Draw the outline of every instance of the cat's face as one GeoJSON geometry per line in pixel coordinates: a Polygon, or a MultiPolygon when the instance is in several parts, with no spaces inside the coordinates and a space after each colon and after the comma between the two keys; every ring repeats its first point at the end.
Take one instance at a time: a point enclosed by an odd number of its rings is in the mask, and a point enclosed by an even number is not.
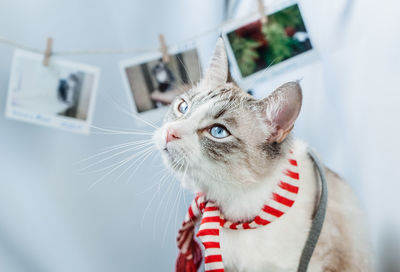
{"type": "Polygon", "coordinates": [[[183,181],[190,181],[189,185],[205,190],[209,189],[214,182],[228,182],[239,186],[254,183],[268,173],[276,160],[280,157],[285,148],[282,144],[293,125],[300,109],[301,101],[301,92],[297,83],[288,83],[279,88],[270,96],[263,100],[257,100],[243,91],[235,84],[228,81],[228,65],[223,43],[220,39],[208,71],[202,81],[196,86],[173,101],[165,118],[163,126],[157,130],[154,137],[158,147],[161,151],[165,163],[175,171],[183,175],[183,181]],[[288,92],[293,96],[288,98],[288,92]]]}

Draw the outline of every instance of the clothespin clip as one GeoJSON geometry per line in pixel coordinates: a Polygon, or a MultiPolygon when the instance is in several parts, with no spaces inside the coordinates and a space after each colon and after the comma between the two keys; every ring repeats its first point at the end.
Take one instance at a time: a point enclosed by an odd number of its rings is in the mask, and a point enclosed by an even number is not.
{"type": "Polygon", "coordinates": [[[168,48],[166,44],[164,35],[162,34],[159,35],[160,44],[160,48],[162,55],[163,62],[168,63],[170,60],[170,56],[168,54],[168,48]]]}
{"type": "Polygon", "coordinates": [[[44,53],[43,65],[46,66],[50,65],[49,64],[49,60],[52,54],[52,50],[53,40],[52,38],[48,38],[47,41],[46,49],[44,53]]]}
{"type": "Polygon", "coordinates": [[[258,0],[258,8],[260,15],[260,20],[263,25],[267,23],[268,19],[266,14],[265,13],[265,9],[264,5],[263,0],[258,0]]]}

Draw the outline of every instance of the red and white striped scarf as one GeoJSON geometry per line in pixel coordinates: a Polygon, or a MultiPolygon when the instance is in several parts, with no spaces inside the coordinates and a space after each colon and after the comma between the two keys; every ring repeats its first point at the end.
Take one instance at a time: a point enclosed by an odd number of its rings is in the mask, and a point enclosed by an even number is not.
{"type": "Polygon", "coordinates": [[[182,226],[178,234],[177,241],[180,252],[176,266],[176,272],[195,272],[200,266],[202,261],[201,250],[194,238],[195,226],[195,222],[202,216],[200,225],[197,236],[201,241],[205,249],[205,255],[204,259],[205,267],[205,272],[223,272],[224,270],[220,245],[220,227],[236,230],[245,229],[254,229],[262,226],[266,226],[281,216],[293,205],[299,190],[299,180],[300,182],[297,160],[290,158],[286,167],[274,191],[266,201],[260,212],[252,221],[243,223],[235,223],[225,220],[218,207],[215,203],[206,199],[205,195],[201,193],[197,194],[189,208],[182,226]]]}

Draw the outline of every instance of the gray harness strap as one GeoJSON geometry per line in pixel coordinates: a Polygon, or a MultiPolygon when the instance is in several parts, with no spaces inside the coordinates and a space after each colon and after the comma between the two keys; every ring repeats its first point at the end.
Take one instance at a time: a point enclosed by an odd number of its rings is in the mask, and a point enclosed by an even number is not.
{"type": "Polygon", "coordinates": [[[308,148],[308,154],[313,161],[317,168],[320,177],[321,183],[321,193],[318,205],[316,209],[314,217],[312,220],[312,224],[304,247],[301,256],[297,272],[306,272],[308,268],[309,263],[312,256],[321,232],[323,225],[325,217],[327,204],[328,195],[328,191],[325,174],[324,168],[318,157],[314,151],[310,148],[308,148]]]}

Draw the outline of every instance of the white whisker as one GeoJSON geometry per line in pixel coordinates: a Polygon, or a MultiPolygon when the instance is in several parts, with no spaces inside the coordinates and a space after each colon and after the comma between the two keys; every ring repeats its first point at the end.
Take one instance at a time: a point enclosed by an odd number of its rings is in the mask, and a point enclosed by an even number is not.
{"type": "Polygon", "coordinates": [[[257,81],[258,82],[259,79],[263,77],[268,70],[275,62],[278,58],[277,56],[264,70],[263,68],[263,70],[255,79],[254,77],[253,81],[248,85],[251,89],[257,81]]]}
{"type": "MultiPolygon", "coordinates": [[[[182,182],[185,182],[186,175],[188,170],[188,166],[187,164],[182,180],[182,182]]],[[[188,204],[186,200],[185,191],[183,194],[183,198],[185,206],[186,207],[188,207],[188,204]]]]}
{"type": "MultiPolygon", "coordinates": [[[[146,150],[146,152],[145,152],[135,159],[125,170],[120,173],[116,179],[114,179],[114,182],[118,181],[118,179],[124,175],[127,171],[135,165],[137,161],[143,157],[142,163],[152,152],[154,152],[153,148],[146,150]]],[[[128,180],[130,179],[132,175],[130,175],[128,179],[128,180]]]]}
{"type": "MultiPolygon", "coordinates": [[[[90,186],[89,189],[91,189],[100,182],[106,177],[119,168],[124,165],[136,156],[141,154],[140,152],[131,156],[124,160],[116,166],[111,170],[104,175],[90,186]]],[[[144,150],[140,151],[142,152],[146,152],[148,150],[146,149],[144,150]]]]}
{"type": "MultiPolygon", "coordinates": [[[[122,162],[120,161],[118,162],[117,162],[107,166],[93,170],[87,171],[82,172],[81,174],[86,174],[84,175],[90,174],[102,172],[115,166],[122,162]]],[[[141,155],[143,154],[138,152],[146,151],[143,149],[141,150],[140,150],[136,153],[132,155],[127,157],[126,159],[134,159],[137,155],[141,155]]],[[[124,160],[121,161],[125,161],[125,158],[124,160]]]]}
{"type": "MultiPolygon", "coordinates": [[[[153,194],[153,195],[149,202],[144,211],[141,222],[141,226],[143,227],[143,223],[145,218],[147,214],[147,212],[156,196],[158,195],[159,191],[155,191],[157,192],[153,194]]],[[[156,185],[164,182],[162,181],[168,179],[168,177],[172,176],[170,172],[166,172],[162,177],[159,182],[156,183],[156,185]]]]}
{"type": "Polygon", "coordinates": [[[140,158],[141,160],[142,161],[138,163],[131,174],[129,176],[126,183],[129,183],[133,176],[136,172],[137,170],[143,163],[148,157],[152,155],[154,151],[156,151],[155,149],[151,149],[151,150],[142,156],[136,159],[135,162],[136,163],[140,158]]]}
{"type": "Polygon", "coordinates": [[[173,229],[177,229],[178,215],[178,207],[180,202],[181,196],[184,192],[183,193],[183,189],[180,185],[179,187],[179,191],[178,196],[179,194],[177,201],[177,203],[175,211],[175,222],[174,226],[175,228],[173,229]]]}
{"type": "Polygon", "coordinates": [[[104,149],[100,152],[83,159],[75,163],[76,164],[80,164],[84,162],[100,156],[122,148],[133,146],[137,146],[141,144],[150,143],[148,144],[153,144],[153,140],[139,140],[141,141],[129,142],[111,146],[104,149]]]}
{"type": "MultiPolygon", "coordinates": [[[[164,181],[168,180],[172,175],[168,170],[162,177],[160,180],[159,184],[158,189],[153,195],[149,203],[146,207],[143,215],[141,225],[143,225],[144,220],[148,210],[156,196],[160,193],[160,190],[164,183],[164,181]]],[[[162,197],[157,210],[156,213],[156,217],[158,213],[158,211],[163,200],[165,195],[165,191],[163,196],[164,197],[162,197]]],[[[155,229],[156,219],[157,219],[155,216],[155,222],[153,228],[154,229],[153,233],[155,233],[155,229]]],[[[170,183],[167,190],[171,187],[171,185],[170,183]]]]}
{"type": "Polygon", "coordinates": [[[135,194],[135,195],[139,195],[143,194],[148,191],[155,187],[156,186],[161,182],[162,177],[163,177],[167,174],[169,169],[168,169],[164,167],[159,171],[154,174],[151,179],[152,180],[157,180],[157,181],[148,187],[141,191],[135,194]],[[160,179],[157,178],[160,177],[160,179]]]}
{"type": "Polygon", "coordinates": [[[139,115],[132,112],[130,112],[125,109],[117,102],[111,97],[110,98],[105,100],[109,103],[112,103],[117,109],[123,113],[124,113],[130,117],[133,117],[141,121],[149,126],[153,128],[158,129],[159,127],[155,125],[150,122],[145,120],[139,116],[139,115]]]}
{"type": "Polygon", "coordinates": [[[80,172],[85,171],[85,170],[90,168],[103,162],[109,160],[122,154],[136,150],[150,145],[152,147],[151,143],[142,143],[129,148],[125,149],[107,157],[93,163],[92,163],[81,169],[80,168],[80,172]]]}
{"type": "Polygon", "coordinates": [[[189,80],[191,85],[193,85],[193,83],[190,77],[190,75],[188,69],[188,68],[184,63],[178,55],[177,58],[183,67],[187,76],[189,80]]]}
{"type": "MultiPolygon", "coordinates": [[[[177,208],[176,205],[177,207],[178,198],[180,195],[181,190],[179,190],[177,195],[176,196],[173,203],[172,204],[171,209],[169,209],[169,202],[171,201],[168,201],[167,206],[167,211],[172,211],[177,208]]],[[[168,220],[167,218],[167,223],[164,229],[164,232],[162,242],[162,248],[165,244],[165,240],[166,236],[170,221],[171,221],[172,216],[169,216],[168,220]]],[[[175,188],[175,183],[173,182],[174,183],[174,187],[172,188],[175,188]]],[[[181,188],[178,184],[179,188],[178,186],[179,189],[181,188]]]]}
{"type": "Polygon", "coordinates": [[[107,134],[128,135],[153,135],[153,133],[151,132],[144,131],[126,130],[116,130],[104,128],[99,127],[91,125],[91,129],[92,128],[96,129],[103,132],[92,132],[92,134],[107,134]]]}
{"type": "MultiPolygon", "coordinates": [[[[164,204],[164,200],[167,194],[168,196],[173,187],[174,182],[170,182],[170,183],[167,188],[167,189],[164,193],[162,197],[156,210],[154,223],[153,227],[153,231],[155,234],[155,228],[157,224],[158,215],[160,211],[161,205],[164,204]]],[[[157,193],[158,192],[159,192],[162,186],[165,181],[159,186],[157,193]]],[[[169,175],[169,178],[174,177],[171,175],[169,175]]],[[[165,180],[167,180],[166,178],[165,180]]]]}

